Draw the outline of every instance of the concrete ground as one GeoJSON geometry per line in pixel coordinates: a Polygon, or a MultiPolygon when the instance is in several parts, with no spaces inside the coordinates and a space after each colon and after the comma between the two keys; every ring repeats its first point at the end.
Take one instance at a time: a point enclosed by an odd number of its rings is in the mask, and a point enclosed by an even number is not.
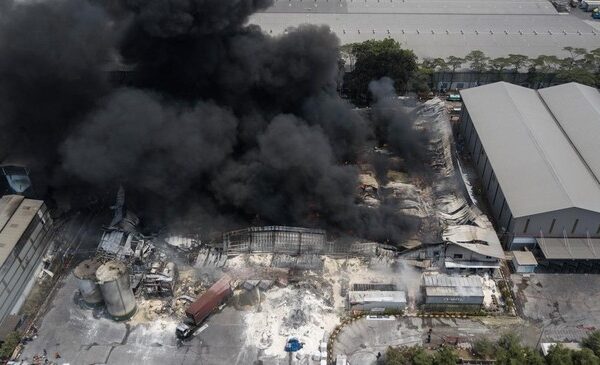
{"type": "Polygon", "coordinates": [[[585,336],[592,328],[600,328],[600,275],[584,274],[534,274],[528,277],[521,275],[514,274],[510,277],[513,282],[513,290],[517,297],[517,302],[523,317],[539,324],[543,329],[542,341],[558,340],[578,340],[585,336]]]}
{"type": "Polygon", "coordinates": [[[407,346],[424,345],[434,348],[442,344],[462,344],[468,346],[478,339],[485,337],[491,340],[497,339],[501,334],[511,331],[515,332],[522,337],[527,344],[537,341],[540,330],[515,317],[467,319],[453,318],[433,318],[401,317],[393,320],[370,319],[364,318],[356,321],[343,328],[336,339],[334,346],[334,356],[345,354],[351,364],[359,364],[370,365],[376,363],[376,356],[379,352],[383,354],[389,346],[407,346]],[[426,343],[427,333],[430,328],[432,329],[431,343],[426,343]]]}
{"type": "Polygon", "coordinates": [[[242,313],[228,308],[211,318],[207,329],[179,347],[175,337],[176,320],[161,320],[150,323],[117,322],[103,317],[101,312],[81,307],[76,301],[77,286],[74,278],[71,274],[65,281],[53,301],[53,306],[44,317],[40,325],[37,338],[25,346],[21,359],[30,362],[35,354],[42,354],[45,348],[52,361],[56,351],[62,357],[55,362],[74,364],[199,364],[203,365],[218,364],[245,365],[254,363],[258,355],[258,350],[245,345],[246,341],[242,313]]]}

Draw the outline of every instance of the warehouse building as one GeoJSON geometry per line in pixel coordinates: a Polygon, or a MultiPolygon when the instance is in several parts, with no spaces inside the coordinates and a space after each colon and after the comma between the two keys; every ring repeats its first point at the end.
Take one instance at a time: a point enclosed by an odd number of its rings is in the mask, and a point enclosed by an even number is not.
{"type": "Polygon", "coordinates": [[[473,225],[448,226],[442,234],[444,242],[446,243],[444,257],[444,267],[448,273],[469,274],[481,274],[488,273],[492,274],[500,268],[500,261],[505,258],[501,244],[495,232],[492,227],[484,228],[473,225]]]}
{"type": "Polygon", "coordinates": [[[512,259],[511,261],[514,272],[519,273],[533,273],[535,270],[538,264],[536,259],[532,252],[528,251],[512,251],[512,259]]]}
{"type": "Polygon", "coordinates": [[[394,311],[401,311],[405,309],[407,304],[406,295],[405,291],[380,291],[377,290],[373,291],[349,291],[348,296],[348,302],[350,310],[359,311],[377,312],[394,311]]]}
{"type": "Polygon", "coordinates": [[[459,130],[481,179],[482,189],[487,198],[504,246],[508,251],[528,247],[540,255],[539,265],[575,266],[594,267],[600,259],[600,145],[597,138],[600,134],[600,93],[594,88],[575,83],[571,83],[538,90],[529,89],[502,82],[461,91],[464,106],[459,130]]]}
{"type": "Polygon", "coordinates": [[[7,195],[0,198],[0,324],[8,315],[17,313],[33,283],[33,277],[41,266],[41,262],[48,243],[46,238],[51,222],[48,211],[44,203],[39,200],[27,199],[19,195],[7,195]]]}
{"type": "Polygon", "coordinates": [[[427,275],[423,277],[423,288],[425,300],[424,309],[431,311],[473,311],[478,310],[483,306],[484,298],[482,279],[477,276],[467,276],[427,275]]]}
{"type": "Polygon", "coordinates": [[[548,0],[524,0],[516,1],[488,0],[434,0],[430,1],[410,0],[310,0],[275,0],[271,7],[250,17],[249,23],[259,25],[265,33],[272,35],[283,35],[291,28],[304,24],[327,25],[340,39],[342,44],[392,38],[398,41],[404,48],[413,50],[420,59],[454,56],[463,57],[471,51],[480,50],[490,57],[505,57],[509,54],[521,54],[531,57],[542,55],[570,56],[562,47],[569,46],[591,50],[597,48],[600,35],[598,30],[575,16],[559,14],[548,0]]]}

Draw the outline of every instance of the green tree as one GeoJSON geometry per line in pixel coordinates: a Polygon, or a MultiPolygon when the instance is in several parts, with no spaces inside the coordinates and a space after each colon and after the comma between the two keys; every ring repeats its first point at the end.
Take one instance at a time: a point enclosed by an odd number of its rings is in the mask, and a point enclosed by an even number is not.
{"type": "Polygon", "coordinates": [[[498,365],[519,365],[524,364],[526,360],[525,355],[523,348],[520,343],[520,338],[516,334],[512,333],[508,333],[501,336],[497,343],[496,350],[496,360],[498,365]]]}
{"type": "Polygon", "coordinates": [[[20,342],[21,338],[21,333],[14,331],[7,335],[4,341],[0,347],[0,359],[9,359],[12,354],[17,346],[20,342]]]}
{"type": "Polygon", "coordinates": [[[411,50],[402,49],[398,42],[390,38],[382,40],[370,40],[360,43],[355,43],[346,48],[352,54],[355,59],[354,68],[350,73],[346,74],[346,78],[344,82],[344,87],[347,94],[355,103],[363,105],[370,101],[370,95],[368,91],[368,85],[372,80],[376,80],[386,76],[394,80],[396,90],[406,90],[407,84],[414,75],[417,70],[417,58],[411,50]]]}
{"type": "Polygon", "coordinates": [[[564,83],[569,82],[577,82],[583,84],[592,86],[596,84],[596,75],[582,67],[577,67],[573,68],[566,68],[561,70],[557,73],[556,77],[559,81],[564,83]]]}
{"type": "Polygon", "coordinates": [[[546,361],[547,365],[573,365],[572,354],[572,350],[569,349],[559,344],[551,347],[546,357],[546,361]]]}
{"type": "Polygon", "coordinates": [[[446,61],[446,66],[450,69],[451,73],[450,85],[449,88],[452,88],[452,85],[457,68],[458,69],[465,63],[465,59],[453,56],[449,56],[446,61]]]}
{"type": "Polygon", "coordinates": [[[473,345],[473,351],[478,358],[485,359],[490,359],[494,357],[495,351],[495,346],[492,342],[485,338],[476,341],[473,345]]]}
{"type": "Polygon", "coordinates": [[[523,349],[525,360],[525,365],[546,365],[545,359],[542,356],[539,352],[528,347],[523,348],[523,349]]]}
{"type": "Polygon", "coordinates": [[[476,81],[478,85],[479,84],[481,73],[485,71],[487,68],[489,57],[486,57],[482,51],[478,50],[474,50],[465,56],[465,60],[469,63],[470,69],[477,73],[477,77],[476,81]]]}
{"type": "Polygon", "coordinates": [[[555,56],[551,56],[541,55],[536,58],[532,60],[530,64],[533,69],[534,67],[533,73],[531,76],[531,82],[533,83],[533,87],[537,88],[545,86],[549,86],[552,82],[555,74],[560,67],[561,61],[555,56]]]}
{"type": "Polygon", "coordinates": [[[524,68],[527,63],[528,63],[529,59],[527,56],[519,54],[509,54],[508,57],[508,62],[513,68],[513,82],[515,82],[517,76],[520,69],[524,68]]]}
{"type": "Polygon", "coordinates": [[[412,365],[433,365],[433,357],[427,353],[424,349],[419,347],[420,348],[414,348],[417,349],[413,352],[411,362],[412,365]]]}
{"type": "Polygon", "coordinates": [[[509,59],[505,57],[497,57],[499,58],[491,59],[489,62],[490,71],[496,73],[498,81],[499,80],[503,80],[503,73],[510,64],[509,59]]]}
{"type": "Polygon", "coordinates": [[[596,356],[600,356],[600,330],[596,330],[592,332],[587,336],[588,337],[583,338],[581,342],[582,346],[589,349],[593,351],[593,352],[596,356]]]}
{"type": "Polygon", "coordinates": [[[433,365],[433,357],[429,354],[421,347],[414,346],[416,347],[399,347],[397,348],[389,347],[385,354],[385,358],[383,362],[384,365],[433,365]]]}
{"type": "Polygon", "coordinates": [[[435,354],[433,364],[436,365],[456,365],[459,359],[457,354],[452,348],[447,346],[442,346],[435,354]]]}
{"type": "Polygon", "coordinates": [[[573,365],[600,365],[600,359],[595,355],[593,351],[587,348],[583,348],[582,350],[578,351],[573,351],[572,353],[573,365]]]}

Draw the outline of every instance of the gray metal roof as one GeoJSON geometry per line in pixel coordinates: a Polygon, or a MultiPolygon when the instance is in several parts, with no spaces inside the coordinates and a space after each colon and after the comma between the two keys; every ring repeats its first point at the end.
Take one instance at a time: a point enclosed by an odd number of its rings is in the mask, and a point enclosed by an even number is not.
{"type": "Polygon", "coordinates": [[[482,281],[480,277],[476,276],[460,276],[438,275],[424,275],[423,280],[424,286],[429,287],[482,287],[482,281]]]}
{"type": "Polygon", "coordinates": [[[19,195],[7,195],[0,198],[0,231],[1,231],[24,199],[24,197],[19,195]]]}
{"type": "Polygon", "coordinates": [[[600,239],[582,238],[538,238],[537,242],[543,254],[546,259],[585,259],[596,260],[600,259],[600,239]]]}
{"type": "MultiPolygon", "coordinates": [[[[20,203],[6,223],[0,231],[0,267],[2,266],[25,231],[43,204],[43,201],[37,200],[13,198],[20,201],[20,203]]],[[[0,211],[3,211],[2,205],[6,206],[3,203],[0,207],[0,211]]]]}
{"type": "Polygon", "coordinates": [[[504,259],[504,253],[497,235],[495,231],[491,228],[484,228],[468,225],[463,225],[459,226],[450,226],[446,228],[442,234],[444,241],[451,242],[464,248],[477,253],[481,255],[504,259]]]}
{"type": "Polygon", "coordinates": [[[345,14],[350,13],[373,14],[381,13],[386,14],[398,13],[405,14],[433,13],[444,14],[557,14],[556,10],[548,0],[443,0],[433,0],[427,1],[415,0],[311,0],[275,0],[272,6],[264,12],[277,13],[326,13],[345,14]]]}
{"type": "Polygon", "coordinates": [[[554,116],[597,180],[600,180],[600,92],[596,89],[592,87],[576,83],[569,83],[539,90],[541,96],[554,116]]]}
{"type": "Polygon", "coordinates": [[[435,297],[439,296],[448,297],[483,297],[484,295],[482,287],[425,287],[425,293],[427,297],[435,297]]]}
{"type": "Polygon", "coordinates": [[[353,304],[355,303],[376,302],[387,302],[406,303],[406,293],[403,291],[348,291],[349,302],[353,304]]]}
{"type": "Polygon", "coordinates": [[[536,266],[539,264],[538,263],[534,256],[532,252],[528,251],[512,251],[513,257],[516,264],[522,266],[522,265],[529,266],[536,266]]]}
{"type": "MultiPolygon", "coordinates": [[[[600,185],[562,130],[537,91],[503,82],[499,82],[461,91],[462,98],[512,213],[514,218],[570,208],[580,208],[600,213],[600,185]]],[[[558,100],[552,105],[555,109],[566,103],[558,100]]]]}
{"type": "Polygon", "coordinates": [[[522,54],[532,57],[543,55],[569,56],[562,48],[568,46],[590,49],[598,48],[600,44],[600,32],[588,24],[572,15],[544,14],[540,15],[526,14],[474,14],[442,13],[438,14],[350,13],[339,14],[327,13],[272,13],[265,12],[253,14],[248,23],[260,25],[264,32],[274,35],[283,34],[287,28],[307,23],[312,24],[327,24],[340,39],[342,44],[365,41],[371,39],[381,40],[390,37],[401,43],[404,48],[413,50],[418,57],[425,58],[456,56],[463,56],[473,50],[480,50],[490,57],[498,57],[510,54],[522,54]]]}

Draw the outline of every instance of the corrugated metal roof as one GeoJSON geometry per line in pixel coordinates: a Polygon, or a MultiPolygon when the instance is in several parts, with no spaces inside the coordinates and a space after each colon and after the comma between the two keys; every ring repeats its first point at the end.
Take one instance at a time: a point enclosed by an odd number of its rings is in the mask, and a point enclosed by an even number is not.
{"type": "Polygon", "coordinates": [[[480,277],[476,276],[460,276],[438,275],[424,275],[423,278],[424,286],[429,287],[482,287],[482,281],[480,277]]]}
{"type": "Polygon", "coordinates": [[[517,265],[537,266],[539,264],[538,263],[534,256],[532,252],[528,251],[514,251],[512,252],[515,262],[516,260],[517,265]]]}
{"type": "Polygon", "coordinates": [[[600,239],[576,238],[538,238],[537,242],[545,258],[550,259],[583,259],[596,260],[600,259],[600,239]]]}
{"type": "Polygon", "coordinates": [[[425,290],[426,296],[431,297],[431,296],[466,297],[483,297],[484,295],[482,287],[426,287],[425,290]]]}
{"type": "Polygon", "coordinates": [[[21,203],[0,232],[0,267],[2,266],[9,255],[43,204],[44,201],[28,199],[22,199],[21,203]]]}
{"type": "Polygon", "coordinates": [[[24,197],[19,195],[7,195],[0,198],[0,232],[12,216],[18,207],[24,199],[24,197]]]}
{"type": "Polygon", "coordinates": [[[406,293],[403,291],[349,291],[348,294],[350,303],[379,302],[387,302],[406,303],[406,293]]]}
{"type": "MultiPolygon", "coordinates": [[[[575,207],[600,213],[600,185],[563,132],[537,91],[503,82],[491,84],[461,91],[462,98],[493,169],[512,213],[515,218],[575,207]]],[[[555,108],[561,107],[557,102],[555,108]]]]}
{"type": "Polygon", "coordinates": [[[600,93],[596,88],[576,83],[569,83],[539,90],[539,93],[558,122],[563,130],[567,135],[570,141],[577,150],[597,180],[600,180],[600,93]]]}
{"type": "Polygon", "coordinates": [[[450,242],[481,255],[504,259],[504,253],[497,235],[492,228],[484,228],[468,225],[462,225],[460,226],[450,226],[445,229],[442,235],[444,240],[450,242]]]}
{"type": "Polygon", "coordinates": [[[349,13],[372,14],[380,13],[387,14],[398,13],[402,14],[429,13],[452,14],[557,14],[555,8],[547,0],[522,0],[518,1],[502,0],[432,0],[428,1],[416,0],[324,0],[275,0],[272,6],[264,12],[274,13],[326,13],[345,14],[349,13]]]}
{"type": "Polygon", "coordinates": [[[257,24],[268,34],[276,35],[285,33],[287,28],[307,24],[328,25],[340,39],[342,44],[360,42],[371,39],[380,40],[391,37],[401,43],[404,48],[413,50],[418,57],[425,58],[456,56],[461,57],[473,50],[480,50],[490,57],[498,57],[510,54],[522,54],[532,57],[543,55],[553,55],[564,57],[570,55],[562,48],[566,46],[595,49],[600,41],[600,32],[580,19],[570,15],[524,15],[488,14],[484,15],[462,14],[364,14],[352,13],[342,14],[310,13],[263,13],[253,14],[249,20],[249,24],[257,24]]]}

